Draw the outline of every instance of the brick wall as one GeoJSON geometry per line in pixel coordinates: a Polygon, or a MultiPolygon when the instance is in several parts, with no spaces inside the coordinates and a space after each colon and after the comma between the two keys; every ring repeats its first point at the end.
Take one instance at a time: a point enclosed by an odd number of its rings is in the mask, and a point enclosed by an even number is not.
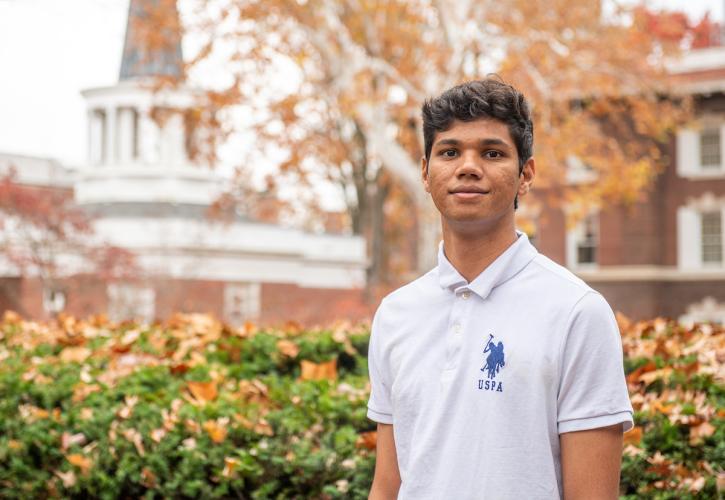
{"type": "Polygon", "coordinates": [[[608,301],[615,311],[619,311],[633,319],[646,319],[658,316],[663,316],[676,319],[687,312],[687,307],[692,304],[701,302],[705,297],[713,297],[720,303],[725,303],[725,281],[682,281],[680,282],[604,282],[592,283],[591,286],[602,294],[608,301]]]}

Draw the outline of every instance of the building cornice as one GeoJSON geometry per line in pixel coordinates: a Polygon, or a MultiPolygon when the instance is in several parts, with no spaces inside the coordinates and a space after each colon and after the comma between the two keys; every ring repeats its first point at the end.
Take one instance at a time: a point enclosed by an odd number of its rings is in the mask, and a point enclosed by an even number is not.
{"type": "Polygon", "coordinates": [[[574,270],[575,274],[585,281],[590,282],[639,282],[643,281],[660,282],[717,281],[725,281],[725,267],[702,269],[690,269],[686,270],[671,266],[608,266],[590,270],[574,270]]]}

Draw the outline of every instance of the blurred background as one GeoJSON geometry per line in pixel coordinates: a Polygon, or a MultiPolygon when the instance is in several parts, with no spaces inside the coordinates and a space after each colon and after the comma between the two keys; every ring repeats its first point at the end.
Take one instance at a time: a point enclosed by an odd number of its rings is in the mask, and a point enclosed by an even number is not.
{"type": "Polygon", "coordinates": [[[64,311],[78,316],[106,312],[112,320],[164,318],[177,311],[206,311],[229,322],[321,324],[336,319],[369,319],[382,295],[434,267],[440,225],[418,177],[422,149],[420,109],[423,100],[459,82],[494,74],[522,89],[534,106],[538,175],[534,192],[520,203],[517,222],[541,252],[572,270],[605,296],[616,310],[636,319],[666,316],[684,321],[725,322],[725,54],[724,1],[659,0],[646,3],[585,0],[542,2],[403,1],[223,0],[0,0],[0,308],[42,320],[64,311]]]}
{"type": "Polygon", "coordinates": [[[367,418],[369,320],[383,295],[433,268],[440,236],[438,215],[423,190],[420,175],[422,102],[459,82],[494,74],[524,91],[533,107],[537,174],[534,191],[520,201],[516,222],[543,254],[564,265],[603,293],[618,314],[624,365],[636,426],[624,436],[620,496],[626,500],[722,498],[725,491],[725,238],[725,1],[483,0],[0,0],[0,498],[367,498],[375,464],[376,424],[367,418]]]}

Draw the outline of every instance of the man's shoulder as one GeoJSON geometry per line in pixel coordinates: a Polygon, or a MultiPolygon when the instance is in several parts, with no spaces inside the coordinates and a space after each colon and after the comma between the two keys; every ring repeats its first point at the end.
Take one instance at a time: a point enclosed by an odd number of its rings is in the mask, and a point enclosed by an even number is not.
{"type": "Polygon", "coordinates": [[[579,297],[595,291],[580,278],[566,268],[558,264],[542,254],[537,254],[529,267],[529,271],[534,278],[537,287],[544,288],[560,296],[579,297]]]}
{"type": "Polygon", "coordinates": [[[433,269],[412,281],[394,290],[383,297],[380,305],[380,309],[396,309],[416,304],[422,307],[426,298],[436,291],[438,286],[437,271],[437,267],[433,269]]]}

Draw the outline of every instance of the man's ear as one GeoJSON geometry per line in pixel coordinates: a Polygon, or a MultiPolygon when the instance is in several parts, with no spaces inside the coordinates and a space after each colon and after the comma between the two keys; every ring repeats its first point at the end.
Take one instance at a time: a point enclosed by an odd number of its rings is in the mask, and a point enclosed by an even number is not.
{"type": "Polygon", "coordinates": [[[421,173],[424,186],[426,192],[430,194],[430,189],[428,179],[428,161],[427,161],[425,156],[424,156],[422,157],[421,158],[421,173]]]}
{"type": "Polygon", "coordinates": [[[532,186],[535,175],[536,169],[535,161],[533,157],[530,157],[525,163],[522,169],[520,176],[520,182],[518,190],[518,195],[523,196],[529,192],[532,186]]]}

